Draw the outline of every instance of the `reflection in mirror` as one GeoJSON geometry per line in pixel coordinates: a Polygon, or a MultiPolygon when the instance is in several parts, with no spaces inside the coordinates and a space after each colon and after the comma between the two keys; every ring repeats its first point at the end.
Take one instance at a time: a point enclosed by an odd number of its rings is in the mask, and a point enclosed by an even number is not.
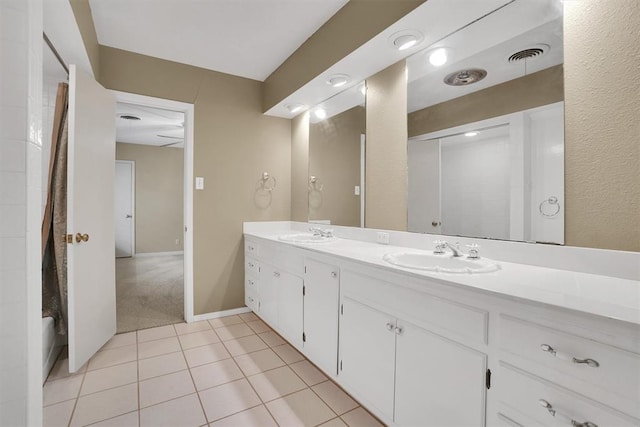
{"type": "Polygon", "coordinates": [[[524,241],[564,243],[564,176],[562,4],[560,0],[517,0],[410,57],[407,61],[408,77],[408,230],[425,233],[524,241]]]}
{"type": "Polygon", "coordinates": [[[365,122],[365,92],[363,83],[341,93],[311,109],[309,133],[309,182],[308,186],[309,222],[359,227],[363,224],[364,206],[363,170],[365,122]],[[315,114],[320,110],[324,112],[325,116],[315,114]]]}

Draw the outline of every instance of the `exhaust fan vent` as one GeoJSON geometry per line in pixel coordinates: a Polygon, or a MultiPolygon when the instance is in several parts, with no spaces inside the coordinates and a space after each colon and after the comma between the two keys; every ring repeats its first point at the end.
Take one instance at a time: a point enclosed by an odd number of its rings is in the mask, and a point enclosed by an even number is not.
{"type": "Polygon", "coordinates": [[[467,69],[454,72],[448,75],[444,78],[444,82],[448,85],[455,86],[463,86],[472,84],[478,82],[486,77],[488,71],[481,69],[467,69]]]}
{"type": "Polygon", "coordinates": [[[137,121],[141,120],[140,117],[135,116],[131,115],[121,115],[120,118],[126,120],[130,120],[137,121]]]}
{"type": "Polygon", "coordinates": [[[517,52],[512,54],[508,59],[509,62],[518,62],[524,60],[536,59],[544,54],[549,50],[549,46],[544,44],[540,44],[517,52]]]}

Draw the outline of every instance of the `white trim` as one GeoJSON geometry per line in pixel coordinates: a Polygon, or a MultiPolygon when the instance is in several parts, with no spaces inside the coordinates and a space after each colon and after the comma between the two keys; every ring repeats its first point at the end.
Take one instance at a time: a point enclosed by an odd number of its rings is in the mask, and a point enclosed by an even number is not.
{"type": "Polygon", "coordinates": [[[131,256],[135,257],[136,253],[135,240],[135,222],[136,218],[135,213],[136,198],[135,193],[136,186],[135,179],[136,176],[135,171],[135,161],[127,160],[122,160],[116,159],[116,163],[127,163],[131,165],[131,216],[132,216],[130,233],[131,237],[131,256]]]}
{"type": "Polygon", "coordinates": [[[193,316],[193,322],[214,319],[227,316],[239,314],[248,313],[252,311],[248,306],[239,308],[221,311],[215,312],[206,313],[193,316]]]}
{"type": "Polygon", "coordinates": [[[365,228],[365,206],[366,201],[365,197],[366,181],[366,135],[361,133],[360,138],[360,164],[361,168],[360,175],[360,227],[365,228]]]}
{"type": "Polygon", "coordinates": [[[164,256],[183,255],[185,251],[167,251],[165,252],[158,252],[142,253],[138,253],[133,256],[137,258],[143,257],[164,256]]]}
{"type": "Polygon", "coordinates": [[[193,170],[194,134],[194,104],[112,90],[117,102],[122,102],[151,107],[162,108],[185,113],[184,122],[185,133],[184,148],[184,223],[185,228],[184,245],[184,317],[186,322],[194,322],[194,316],[193,243],[193,170]]]}

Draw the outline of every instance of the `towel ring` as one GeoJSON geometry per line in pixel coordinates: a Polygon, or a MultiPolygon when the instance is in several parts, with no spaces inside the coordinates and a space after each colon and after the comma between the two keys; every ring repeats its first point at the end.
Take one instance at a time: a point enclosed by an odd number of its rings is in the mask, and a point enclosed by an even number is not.
{"type": "Polygon", "coordinates": [[[542,201],[539,205],[539,211],[542,216],[551,218],[559,214],[561,209],[560,204],[556,196],[551,196],[547,199],[542,201]],[[546,213],[544,208],[548,205],[554,207],[552,213],[546,213]]]}
{"type": "Polygon", "coordinates": [[[261,189],[268,191],[271,191],[276,188],[277,183],[276,179],[267,172],[263,172],[262,175],[261,179],[260,184],[261,189]]]}
{"type": "Polygon", "coordinates": [[[318,180],[317,176],[310,176],[309,179],[309,183],[308,188],[310,192],[313,191],[317,191],[321,192],[323,190],[324,184],[323,184],[318,180]]]}

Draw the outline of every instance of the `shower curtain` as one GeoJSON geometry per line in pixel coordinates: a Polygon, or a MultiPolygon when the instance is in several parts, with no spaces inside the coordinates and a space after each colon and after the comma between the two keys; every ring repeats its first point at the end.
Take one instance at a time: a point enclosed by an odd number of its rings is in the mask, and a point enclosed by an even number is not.
{"type": "Polygon", "coordinates": [[[67,250],[66,246],[67,220],[66,212],[67,206],[67,147],[68,135],[67,131],[68,95],[68,84],[59,82],[58,87],[52,132],[50,160],[48,177],[47,198],[42,227],[42,311],[43,317],[54,317],[57,333],[65,335],[67,331],[67,250]]]}

